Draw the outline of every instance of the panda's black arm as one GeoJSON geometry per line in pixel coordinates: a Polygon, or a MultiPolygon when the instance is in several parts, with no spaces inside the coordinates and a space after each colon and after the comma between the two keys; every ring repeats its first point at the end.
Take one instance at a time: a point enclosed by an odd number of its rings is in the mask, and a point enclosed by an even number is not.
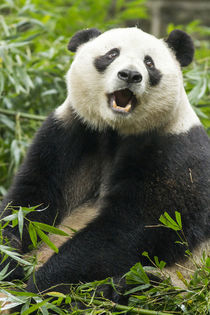
{"type": "MultiPolygon", "coordinates": [[[[14,179],[13,183],[7,195],[1,205],[0,211],[3,217],[11,213],[9,207],[5,212],[5,208],[10,201],[13,206],[22,206],[27,207],[40,205],[39,208],[44,210],[40,211],[34,211],[29,214],[28,218],[35,221],[40,221],[49,224],[58,223],[66,212],[65,193],[66,195],[65,186],[67,179],[70,190],[68,196],[69,200],[68,207],[75,207],[77,203],[81,202],[79,193],[75,193],[74,181],[76,183],[77,172],[81,163],[89,155],[93,155],[97,147],[96,138],[92,132],[87,130],[77,119],[73,118],[69,126],[65,126],[52,114],[47,119],[37,133],[24,161],[18,173],[14,179]],[[76,194],[77,200],[74,199],[76,194]]],[[[26,226],[24,226],[22,242],[19,242],[19,234],[18,227],[12,229],[8,225],[3,234],[11,240],[11,245],[17,248],[19,243],[19,250],[26,252],[30,243],[30,238],[26,226]]],[[[83,195],[81,198],[85,198],[86,192],[83,191],[83,195]]]]}

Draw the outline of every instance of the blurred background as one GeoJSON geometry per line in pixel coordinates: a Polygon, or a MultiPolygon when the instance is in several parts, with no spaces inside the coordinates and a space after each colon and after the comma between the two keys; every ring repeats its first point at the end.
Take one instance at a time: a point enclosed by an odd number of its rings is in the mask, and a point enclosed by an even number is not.
{"type": "Polygon", "coordinates": [[[76,31],[85,28],[96,27],[103,31],[114,27],[135,25],[159,37],[166,37],[169,32],[175,28],[184,30],[192,35],[196,49],[195,60],[187,69],[183,69],[185,86],[189,98],[192,105],[202,121],[208,133],[210,133],[210,18],[210,0],[204,0],[75,0],[0,0],[0,199],[5,194],[14,173],[16,172],[34,134],[46,116],[56,107],[63,102],[66,96],[65,74],[70,65],[73,55],[67,49],[67,45],[70,38],[76,31]]]}
{"type": "Polygon", "coordinates": [[[149,14],[149,19],[147,19],[143,25],[147,30],[156,36],[164,36],[168,25],[172,23],[176,25],[185,25],[185,26],[193,21],[199,21],[203,25],[210,26],[210,0],[198,0],[200,1],[194,0],[148,0],[146,4],[149,14]]]}

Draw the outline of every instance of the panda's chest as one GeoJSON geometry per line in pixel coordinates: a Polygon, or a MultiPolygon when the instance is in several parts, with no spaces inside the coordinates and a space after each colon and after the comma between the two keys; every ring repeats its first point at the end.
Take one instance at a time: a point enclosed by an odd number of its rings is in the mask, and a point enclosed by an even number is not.
{"type": "MultiPolygon", "coordinates": [[[[177,144],[177,139],[172,137],[159,139],[158,140],[154,137],[132,137],[132,136],[120,141],[116,147],[116,150],[114,155],[107,154],[105,166],[103,169],[101,179],[100,195],[104,195],[106,192],[115,191],[116,188],[120,194],[120,190],[126,189],[131,192],[135,191],[143,196],[141,199],[144,205],[150,205],[154,206],[157,202],[161,203],[164,199],[168,200],[172,199],[170,197],[175,200],[177,195],[182,195],[182,189],[186,190],[191,189],[190,165],[190,161],[186,163],[181,159],[179,153],[183,148],[177,144]]],[[[186,153],[186,160],[189,160],[186,153]]]]}

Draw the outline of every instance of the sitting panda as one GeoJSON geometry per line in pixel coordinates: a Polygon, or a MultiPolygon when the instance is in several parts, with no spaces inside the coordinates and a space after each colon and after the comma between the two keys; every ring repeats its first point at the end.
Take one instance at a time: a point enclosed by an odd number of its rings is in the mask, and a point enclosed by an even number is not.
{"type": "MultiPolygon", "coordinates": [[[[99,280],[110,276],[117,277],[123,275],[136,263],[148,264],[148,259],[141,254],[146,250],[152,259],[156,255],[172,269],[176,262],[184,261],[186,248],[176,242],[178,238],[175,232],[164,227],[153,227],[159,223],[159,216],[166,210],[173,218],[175,211],[181,212],[184,233],[191,252],[204,248],[209,249],[210,227],[209,223],[210,193],[210,141],[188,100],[184,88],[181,67],[189,65],[193,58],[194,50],[192,40],[185,32],[178,30],[172,31],[166,40],[159,39],[136,28],[118,28],[101,33],[96,29],[88,29],[77,32],[69,42],[68,49],[72,52],[76,52],[74,60],[67,74],[67,99],[46,120],[38,132],[18,173],[15,177],[11,187],[1,206],[2,215],[8,215],[10,210],[5,208],[8,203],[27,207],[41,205],[27,216],[30,220],[59,225],[67,218],[69,226],[79,230],[59,247],[59,254],[53,254],[35,273],[35,285],[33,277],[29,279],[27,290],[33,292],[41,292],[55,286],[61,292],[67,292],[69,288],[65,284],[99,280]]],[[[21,241],[18,228],[5,227],[4,235],[21,253],[26,253],[31,242],[26,221],[21,241]]],[[[10,279],[23,277],[21,266],[17,266],[10,275],[10,279]]],[[[10,260],[10,269],[14,268],[15,262],[9,258],[0,267],[1,269],[10,260]]]]}

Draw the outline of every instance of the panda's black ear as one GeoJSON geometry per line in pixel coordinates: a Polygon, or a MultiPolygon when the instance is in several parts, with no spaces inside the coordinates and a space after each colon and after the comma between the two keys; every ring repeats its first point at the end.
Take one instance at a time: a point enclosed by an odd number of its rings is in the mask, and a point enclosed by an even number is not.
{"type": "Polygon", "coordinates": [[[72,52],[76,52],[77,48],[82,44],[87,42],[91,39],[99,36],[101,33],[98,29],[94,28],[89,28],[91,29],[82,30],[77,32],[71,39],[68,45],[68,50],[70,50],[72,52]]]}
{"type": "Polygon", "coordinates": [[[188,34],[183,31],[179,30],[173,30],[169,35],[167,39],[165,40],[169,47],[172,48],[175,54],[177,59],[179,62],[181,66],[186,66],[190,64],[192,62],[194,54],[194,47],[192,39],[188,34]]]}

